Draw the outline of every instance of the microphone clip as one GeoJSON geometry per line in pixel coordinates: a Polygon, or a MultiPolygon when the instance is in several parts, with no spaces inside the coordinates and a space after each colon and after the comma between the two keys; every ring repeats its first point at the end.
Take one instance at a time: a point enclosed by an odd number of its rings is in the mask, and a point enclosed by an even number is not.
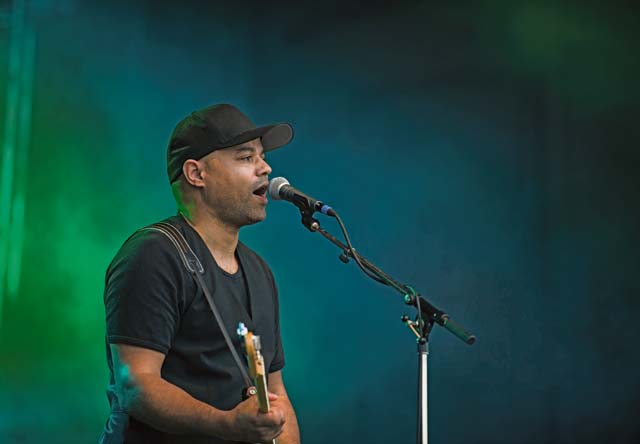
{"type": "Polygon", "coordinates": [[[300,205],[296,204],[300,212],[301,216],[301,222],[308,230],[312,232],[316,232],[320,228],[320,224],[318,220],[313,217],[315,210],[313,207],[306,205],[300,205]]]}

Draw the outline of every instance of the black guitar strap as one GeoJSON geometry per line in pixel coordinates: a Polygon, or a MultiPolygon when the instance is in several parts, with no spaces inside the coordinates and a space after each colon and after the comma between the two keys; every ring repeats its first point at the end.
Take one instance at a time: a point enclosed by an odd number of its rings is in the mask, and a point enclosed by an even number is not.
{"type": "Polygon", "coordinates": [[[243,378],[247,388],[253,385],[245,367],[234,346],[213,298],[206,285],[202,277],[204,273],[204,267],[180,231],[174,225],[164,222],[160,222],[140,229],[138,231],[146,230],[159,232],[166,236],[172,243],[175,247],[184,265],[194,278],[197,284],[204,293],[211,310],[224,337],[226,343],[243,378]]]}

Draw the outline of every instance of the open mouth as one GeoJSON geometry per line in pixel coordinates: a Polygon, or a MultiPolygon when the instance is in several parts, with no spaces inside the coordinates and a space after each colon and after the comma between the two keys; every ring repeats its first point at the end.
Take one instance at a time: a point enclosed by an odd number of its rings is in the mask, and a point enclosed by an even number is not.
{"type": "Polygon", "coordinates": [[[268,184],[265,184],[253,191],[253,194],[261,197],[265,197],[267,192],[268,186],[268,184]]]}

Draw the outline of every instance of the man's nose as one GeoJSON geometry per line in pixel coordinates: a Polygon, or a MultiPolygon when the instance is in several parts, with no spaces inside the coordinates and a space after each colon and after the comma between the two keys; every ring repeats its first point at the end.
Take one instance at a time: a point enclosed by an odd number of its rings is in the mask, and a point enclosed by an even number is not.
{"type": "Polygon", "coordinates": [[[259,167],[258,174],[259,175],[267,175],[271,174],[272,170],[272,169],[265,159],[261,159],[259,167]]]}

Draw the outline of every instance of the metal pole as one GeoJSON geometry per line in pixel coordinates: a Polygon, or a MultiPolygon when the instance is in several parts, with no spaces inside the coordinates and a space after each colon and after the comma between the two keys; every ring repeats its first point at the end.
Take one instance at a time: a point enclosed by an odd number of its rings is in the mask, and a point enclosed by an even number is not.
{"type": "Polygon", "coordinates": [[[428,444],[428,360],[428,340],[423,337],[418,340],[419,371],[418,392],[418,429],[417,444],[428,444]]]}

